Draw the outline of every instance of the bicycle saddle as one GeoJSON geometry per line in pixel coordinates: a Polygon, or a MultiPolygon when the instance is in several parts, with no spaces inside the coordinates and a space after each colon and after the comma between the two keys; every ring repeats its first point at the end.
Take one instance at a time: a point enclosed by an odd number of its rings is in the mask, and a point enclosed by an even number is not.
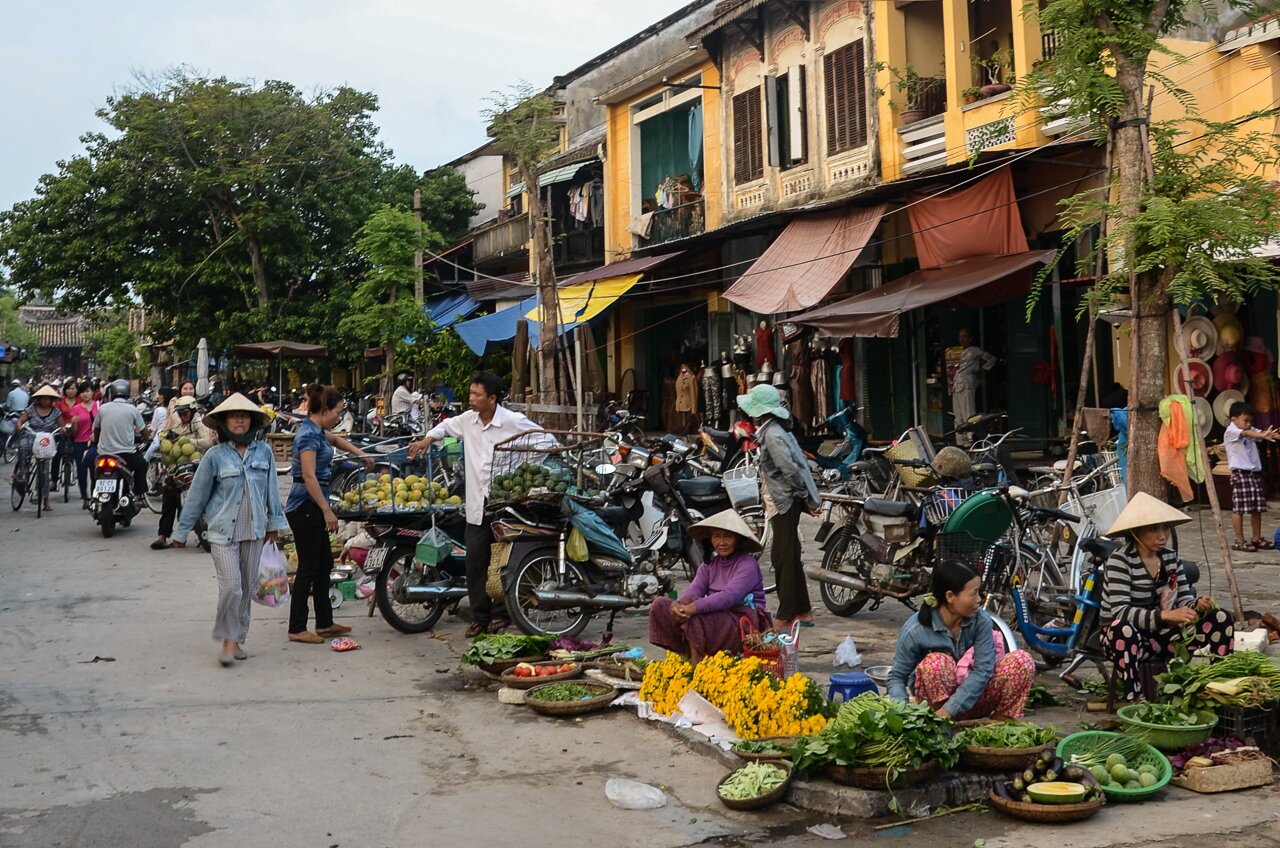
{"type": "Polygon", "coordinates": [[[1079,541],[1078,547],[1083,550],[1092,557],[1102,560],[1108,559],[1115,551],[1121,547],[1121,543],[1113,540],[1097,537],[1079,541]]]}

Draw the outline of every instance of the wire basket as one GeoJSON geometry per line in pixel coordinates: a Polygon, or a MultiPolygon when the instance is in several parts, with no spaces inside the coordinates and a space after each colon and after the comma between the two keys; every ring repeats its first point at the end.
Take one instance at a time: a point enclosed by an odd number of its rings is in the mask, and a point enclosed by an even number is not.
{"type": "Polygon", "coordinates": [[[954,487],[945,487],[937,490],[927,497],[923,505],[924,512],[929,523],[939,525],[944,524],[948,516],[976,490],[954,487]]]}
{"type": "Polygon", "coordinates": [[[1099,464],[1103,465],[1109,462],[1115,463],[1099,476],[1099,486],[1108,488],[1122,486],[1125,481],[1119,461],[1118,451],[1102,450],[1099,455],[1100,460],[1099,464]]]}
{"type": "Polygon", "coordinates": [[[734,508],[739,509],[758,505],[761,501],[760,482],[757,470],[754,466],[742,466],[725,472],[722,477],[723,485],[734,508]]]}
{"type": "Polygon", "coordinates": [[[970,567],[981,576],[990,572],[995,580],[999,579],[1007,564],[1008,552],[999,542],[993,544],[963,531],[936,534],[934,546],[933,562],[959,561],[970,567]]]}
{"type": "Polygon", "coordinates": [[[453,489],[434,479],[431,458],[410,460],[406,448],[388,453],[371,471],[362,466],[346,476],[329,493],[335,515],[346,520],[355,520],[376,515],[442,512],[462,510],[463,498],[459,479],[453,489]]]}
{"type": "Polygon", "coordinates": [[[537,501],[558,501],[567,493],[596,494],[607,485],[613,472],[610,452],[605,447],[603,434],[572,431],[531,430],[508,439],[494,446],[489,499],[491,503],[503,503],[537,501]]]}

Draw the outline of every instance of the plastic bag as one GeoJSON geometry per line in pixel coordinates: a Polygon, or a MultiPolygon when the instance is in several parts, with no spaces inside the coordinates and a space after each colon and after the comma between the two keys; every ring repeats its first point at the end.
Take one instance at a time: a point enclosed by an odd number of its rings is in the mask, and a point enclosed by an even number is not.
{"type": "Polygon", "coordinates": [[[585,536],[577,527],[573,527],[569,534],[566,545],[566,554],[571,561],[578,562],[587,562],[589,559],[589,552],[585,536]]]}
{"type": "Polygon", "coordinates": [[[644,810],[660,808],[666,805],[667,797],[659,788],[644,783],[624,778],[610,778],[606,783],[605,791],[608,799],[613,805],[622,809],[635,810],[644,810]]]}
{"type": "Polygon", "coordinates": [[[273,541],[264,547],[259,566],[256,588],[252,597],[252,601],[268,607],[280,607],[289,602],[290,591],[285,556],[273,541]]]}
{"type": "Polygon", "coordinates": [[[454,544],[453,540],[444,532],[433,526],[422,536],[415,549],[415,559],[429,566],[434,567],[444,561],[448,556],[454,544]]]}
{"type": "Polygon", "coordinates": [[[861,658],[854,641],[852,635],[847,635],[843,641],[839,644],[836,650],[833,664],[836,666],[846,666],[852,668],[861,665],[861,658]]]}

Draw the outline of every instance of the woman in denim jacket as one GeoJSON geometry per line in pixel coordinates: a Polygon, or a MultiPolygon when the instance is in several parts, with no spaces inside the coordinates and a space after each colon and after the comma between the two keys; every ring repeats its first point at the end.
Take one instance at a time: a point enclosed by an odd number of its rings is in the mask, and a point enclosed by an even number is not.
{"type": "Polygon", "coordinates": [[[270,447],[255,438],[266,422],[266,414],[242,394],[236,393],[204,417],[204,423],[217,431],[221,442],[209,450],[200,462],[179,521],[177,538],[186,538],[203,515],[218,579],[219,597],[212,638],[221,642],[220,663],[225,667],[248,657],[243,648],[250,622],[251,600],[265,542],[275,542],[279,532],[287,528],[270,447]]]}

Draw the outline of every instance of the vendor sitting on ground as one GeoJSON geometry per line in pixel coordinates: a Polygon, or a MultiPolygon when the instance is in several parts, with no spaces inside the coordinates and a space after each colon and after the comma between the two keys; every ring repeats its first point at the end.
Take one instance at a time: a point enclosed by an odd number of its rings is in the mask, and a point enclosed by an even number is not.
{"type": "Polygon", "coordinates": [[[927,703],[940,716],[955,720],[989,717],[1000,719],[1021,717],[1035,676],[1035,661],[1026,651],[1016,650],[1005,654],[1003,639],[994,633],[991,618],[981,608],[981,581],[973,569],[959,561],[945,561],[933,568],[931,592],[922,597],[923,607],[906,621],[900,632],[889,677],[888,695],[907,702],[909,689],[913,689],[916,700],[927,703]]]}
{"type": "Polygon", "coordinates": [[[657,597],[650,606],[649,637],[653,644],[688,657],[693,663],[721,651],[737,654],[742,650],[740,620],[745,615],[756,629],[767,629],[771,622],[766,610],[763,576],[755,555],[763,549],[747,524],[733,509],[721,512],[690,527],[688,532],[696,539],[709,539],[714,554],[699,567],[693,581],[675,602],[666,597],[657,597]]]}
{"type": "Polygon", "coordinates": [[[1198,598],[1186,579],[1177,552],[1167,547],[1172,527],[1192,520],[1188,515],[1148,494],[1137,492],[1107,532],[1108,536],[1124,536],[1125,546],[1115,551],[1105,567],[1100,614],[1104,629],[1103,643],[1107,657],[1114,662],[1124,684],[1124,696],[1127,701],[1147,698],[1141,666],[1173,658],[1176,644],[1183,641],[1189,653],[1207,645],[1211,654],[1226,656],[1232,649],[1234,625],[1230,613],[1217,607],[1209,596],[1198,598]]]}

